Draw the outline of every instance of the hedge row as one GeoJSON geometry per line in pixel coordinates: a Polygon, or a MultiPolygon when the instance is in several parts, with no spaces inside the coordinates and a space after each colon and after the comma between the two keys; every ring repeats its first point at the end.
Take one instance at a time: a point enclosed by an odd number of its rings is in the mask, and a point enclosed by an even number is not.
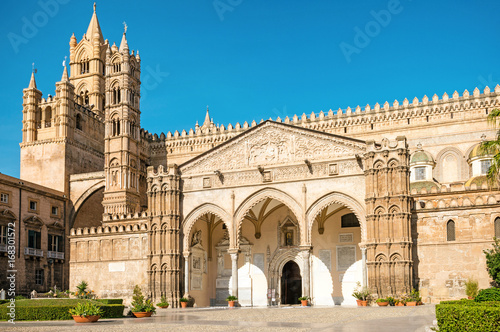
{"type": "Polygon", "coordinates": [[[462,301],[446,301],[449,302],[460,302],[458,303],[441,303],[436,306],[436,316],[440,332],[454,332],[458,331],[479,332],[496,332],[500,331],[500,305],[497,303],[485,302],[479,303],[471,301],[466,302],[462,301]]]}
{"type": "Polygon", "coordinates": [[[496,307],[500,307],[500,301],[491,301],[477,302],[474,300],[464,299],[459,300],[443,301],[438,304],[443,305],[458,304],[466,306],[483,306],[496,307]]]}
{"type": "Polygon", "coordinates": [[[104,304],[123,304],[123,299],[96,299],[96,301],[101,302],[104,304]]]}
{"type": "Polygon", "coordinates": [[[478,294],[475,298],[474,300],[477,302],[492,301],[500,301],[500,288],[491,288],[487,289],[484,289],[480,290],[478,294]]]}
{"type": "MultiPolygon", "coordinates": [[[[73,308],[75,305],[61,305],[33,306],[25,305],[27,306],[15,307],[15,321],[30,320],[61,320],[72,319],[72,317],[69,313],[69,309],[73,308]]],[[[123,317],[124,306],[120,304],[110,304],[98,303],[103,311],[101,318],[119,318],[123,317]]],[[[5,304],[0,306],[0,320],[8,320],[12,318],[8,314],[12,310],[5,304]]]]}

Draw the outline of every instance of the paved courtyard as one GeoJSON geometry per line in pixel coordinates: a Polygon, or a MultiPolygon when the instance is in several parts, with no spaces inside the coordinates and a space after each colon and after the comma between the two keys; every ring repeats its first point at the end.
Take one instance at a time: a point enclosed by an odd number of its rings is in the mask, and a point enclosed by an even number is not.
{"type": "Polygon", "coordinates": [[[275,308],[237,308],[233,309],[221,308],[159,309],[156,315],[151,318],[142,318],[104,319],[96,323],[86,324],[77,324],[72,321],[30,322],[18,322],[14,325],[4,322],[0,323],[0,330],[5,331],[104,331],[108,332],[119,331],[188,331],[192,332],[203,331],[349,331],[416,331],[420,332],[429,331],[435,318],[435,307],[431,305],[414,307],[369,307],[365,308],[351,307],[311,307],[303,308],[298,306],[275,308]]]}

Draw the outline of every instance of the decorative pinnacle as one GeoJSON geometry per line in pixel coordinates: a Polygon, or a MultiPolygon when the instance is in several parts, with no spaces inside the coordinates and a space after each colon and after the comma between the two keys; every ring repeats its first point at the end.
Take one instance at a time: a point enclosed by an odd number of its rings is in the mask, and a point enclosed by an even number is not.
{"type": "Polygon", "coordinates": [[[124,28],[124,34],[126,34],[128,26],[127,25],[125,21],[123,22],[124,28]]]}
{"type": "Polygon", "coordinates": [[[94,14],[96,11],[96,2],[94,2],[93,7],[94,14]]]}

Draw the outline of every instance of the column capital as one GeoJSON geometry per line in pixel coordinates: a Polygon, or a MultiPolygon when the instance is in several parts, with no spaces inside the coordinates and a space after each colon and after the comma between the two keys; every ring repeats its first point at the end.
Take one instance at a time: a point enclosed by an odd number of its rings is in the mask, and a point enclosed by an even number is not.
{"type": "Polygon", "coordinates": [[[190,256],[191,252],[189,251],[183,251],[183,255],[185,259],[186,257],[186,259],[190,256]]]}
{"type": "Polygon", "coordinates": [[[299,248],[301,252],[310,252],[312,250],[312,246],[310,245],[300,245],[299,248]]]}
{"type": "Polygon", "coordinates": [[[231,256],[235,254],[237,255],[240,251],[239,248],[231,248],[226,251],[231,255],[231,256]]]}

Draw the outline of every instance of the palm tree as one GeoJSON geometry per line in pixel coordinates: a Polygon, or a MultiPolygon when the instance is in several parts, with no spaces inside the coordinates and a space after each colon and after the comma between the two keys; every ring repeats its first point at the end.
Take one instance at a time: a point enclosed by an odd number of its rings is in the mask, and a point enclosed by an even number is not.
{"type": "Polygon", "coordinates": [[[487,178],[491,184],[500,184],[500,126],[498,122],[500,119],[500,109],[494,109],[488,116],[488,122],[492,125],[497,129],[496,138],[495,140],[489,141],[485,141],[481,143],[481,150],[486,153],[490,155],[494,155],[491,165],[488,171],[487,178]],[[499,127],[497,128],[497,124],[499,127]]]}

